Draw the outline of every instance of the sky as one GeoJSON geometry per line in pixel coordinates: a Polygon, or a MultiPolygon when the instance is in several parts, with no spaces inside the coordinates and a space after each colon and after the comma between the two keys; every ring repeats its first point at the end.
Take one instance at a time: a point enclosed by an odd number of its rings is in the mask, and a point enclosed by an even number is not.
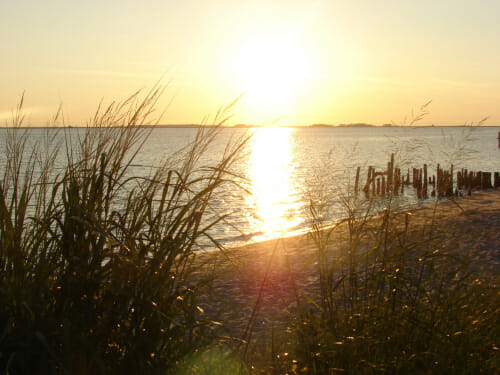
{"type": "Polygon", "coordinates": [[[230,123],[295,125],[352,123],[393,124],[409,123],[423,103],[433,100],[421,124],[451,125],[474,124],[488,116],[487,125],[500,125],[500,21],[500,2],[496,0],[467,1],[459,0],[308,0],[254,0],[250,1],[156,0],[1,0],[0,8],[0,121],[7,124],[23,93],[26,124],[36,126],[47,125],[61,104],[66,125],[78,126],[87,124],[101,101],[105,103],[123,99],[139,89],[147,90],[159,81],[167,87],[158,105],[158,113],[166,110],[160,122],[164,124],[186,124],[211,122],[218,109],[243,94],[233,109],[230,123]]]}

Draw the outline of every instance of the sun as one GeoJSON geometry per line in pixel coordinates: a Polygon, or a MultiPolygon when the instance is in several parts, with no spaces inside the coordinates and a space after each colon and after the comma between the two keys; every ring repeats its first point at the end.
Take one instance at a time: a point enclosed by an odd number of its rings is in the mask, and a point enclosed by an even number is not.
{"type": "Polygon", "coordinates": [[[291,34],[284,34],[269,32],[261,32],[254,35],[239,46],[239,50],[234,59],[234,79],[240,90],[245,93],[246,98],[255,115],[286,115],[294,105],[300,95],[305,89],[308,77],[311,69],[306,49],[299,36],[291,34]]]}

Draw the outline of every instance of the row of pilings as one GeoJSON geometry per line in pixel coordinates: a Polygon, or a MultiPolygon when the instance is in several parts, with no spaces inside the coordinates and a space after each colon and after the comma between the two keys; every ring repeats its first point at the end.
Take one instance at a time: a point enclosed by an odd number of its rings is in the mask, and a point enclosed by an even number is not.
{"type": "MultiPolygon", "coordinates": [[[[369,166],[366,181],[362,189],[366,195],[379,196],[404,194],[404,188],[413,187],[416,191],[417,199],[426,199],[430,196],[435,197],[448,197],[462,195],[464,190],[470,196],[473,189],[480,190],[495,188],[500,187],[500,173],[496,172],[492,173],[479,171],[475,172],[462,169],[457,173],[456,187],[454,183],[454,178],[453,165],[448,169],[443,169],[438,163],[434,172],[431,176],[427,164],[423,164],[422,168],[408,168],[406,173],[402,173],[401,169],[395,166],[394,158],[394,154],[391,154],[390,162],[388,161],[386,170],[376,170],[374,166],[369,166]],[[493,175],[493,185],[491,180],[493,175]]],[[[354,190],[356,194],[359,192],[360,170],[359,166],[356,171],[354,190]]]]}
{"type": "Polygon", "coordinates": [[[468,171],[467,169],[463,169],[457,173],[457,187],[459,190],[466,189],[470,196],[472,189],[482,190],[500,187],[500,172],[489,172],[477,171],[479,172],[468,171]],[[493,185],[492,182],[492,174],[493,176],[493,185]]]}

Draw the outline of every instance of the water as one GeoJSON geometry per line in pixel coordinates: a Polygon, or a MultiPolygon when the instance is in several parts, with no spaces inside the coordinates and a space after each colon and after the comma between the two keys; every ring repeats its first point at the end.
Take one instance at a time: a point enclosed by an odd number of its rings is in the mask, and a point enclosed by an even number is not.
{"type": "MultiPolygon", "coordinates": [[[[213,200],[212,209],[219,214],[230,213],[228,220],[232,225],[222,223],[214,229],[214,237],[226,244],[240,243],[263,240],[305,231],[311,226],[309,207],[311,200],[321,203],[327,201],[332,204],[324,219],[334,221],[343,216],[341,198],[346,194],[347,185],[353,184],[356,167],[361,166],[361,184],[365,181],[367,165],[375,166],[379,171],[385,169],[392,152],[396,153],[396,162],[403,169],[422,166],[425,162],[431,171],[435,170],[437,162],[447,169],[453,163],[455,171],[461,168],[488,171],[500,171],[500,150],[497,145],[498,127],[438,127],[406,128],[394,127],[374,128],[263,128],[251,130],[224,128],[220,133],[200,162],[211,166],[221,157],[227,143],[249,131],[254,134],[234,168],[235,172],[243,177],[243,182],[252,194],[246,194],[231,185],[222,190],[213,200]]],[[[194,139],[197,130],[190,128],[156,128],[140,152],[135,163],[133,173],[146,175],[165,158],[175,156],[177,151],[194,139]]],[[[399,198],[401,205],[412,205],[426,203],[417,200],[413,191],[408,188],[405,195],[399,198]]],[[[30,141],[34,143],[42,139],[46,131],[33,128],[30,141]]],[[[52,131],[56,139],[48,138],[51,142],[64,137],[63,133],[52,131]]],[[[72,129],[68,132],[73,136],[86,131],[82,129],[72,129]]],[[[5,144],[0,142],[0,155],[5,155],[5,144]]],[[[64,157],[60,158],[58,168],[64,168],[64,157]]],[[[5,139],[5,129],[0,129],[0,138],[5,139]]]]}

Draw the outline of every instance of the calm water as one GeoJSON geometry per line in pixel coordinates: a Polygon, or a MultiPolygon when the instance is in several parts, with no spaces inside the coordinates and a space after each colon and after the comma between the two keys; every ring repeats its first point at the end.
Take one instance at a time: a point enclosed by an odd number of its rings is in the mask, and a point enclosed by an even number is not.
{"type": "MultiPolygon", "coordinates": [[[[213,209],[218,213],[230,213],[230,225],[221,225],[214,229],[214,237],[226,243],[238,243],[278,237],[307,230],[310,225],[308,209],[310,200],[332,202],[325,218],[331,222],[343,216],[341,200],[348,184],[353,184],[356,167],[361,166],[361,182],[366,180],[366,168],[371,165],[384,170],[392,152],[396,152],[396,161],[402,168],[419,167],[426,162],[433,171],[438,163],[447,168],[453,163],[455,170],[462,168],[487,171],[500,171],[500,150],[496,139],[500,128],[494,127],[455,128],[426,127],[424,128],[262,128],[248,131],[255,133],[235,168],[236,172],[243,176],[251,194],[246,194],[231,187],[220,192],[213,202],[213,209]]],[[[196,129],[160,128],[154,130],[138,156],[134,173],[147,175],[153,167],[188,143],[196,135],[196,129]]],[[[212,164],[220,158],[228,141],[243,134],[248,130],[238,129],[223,129],[201,163],[212,164]]],[[[414,192],[408,189],[404,197],[400,197],[400,203],[406,205],[422,204],[415,197],[414,192]]],[[[43,130],[35,129],[30,137],[34,141],[42,138],[43,130]]],[[[4,143],[0,142],[0,155],[4,159],[4,143]]],[[[0,129],[0,138],[5,139],[5,129],[0,129]]],[[[72,133],[82,132],[82,129],[70,129],[72,133]]]]}

